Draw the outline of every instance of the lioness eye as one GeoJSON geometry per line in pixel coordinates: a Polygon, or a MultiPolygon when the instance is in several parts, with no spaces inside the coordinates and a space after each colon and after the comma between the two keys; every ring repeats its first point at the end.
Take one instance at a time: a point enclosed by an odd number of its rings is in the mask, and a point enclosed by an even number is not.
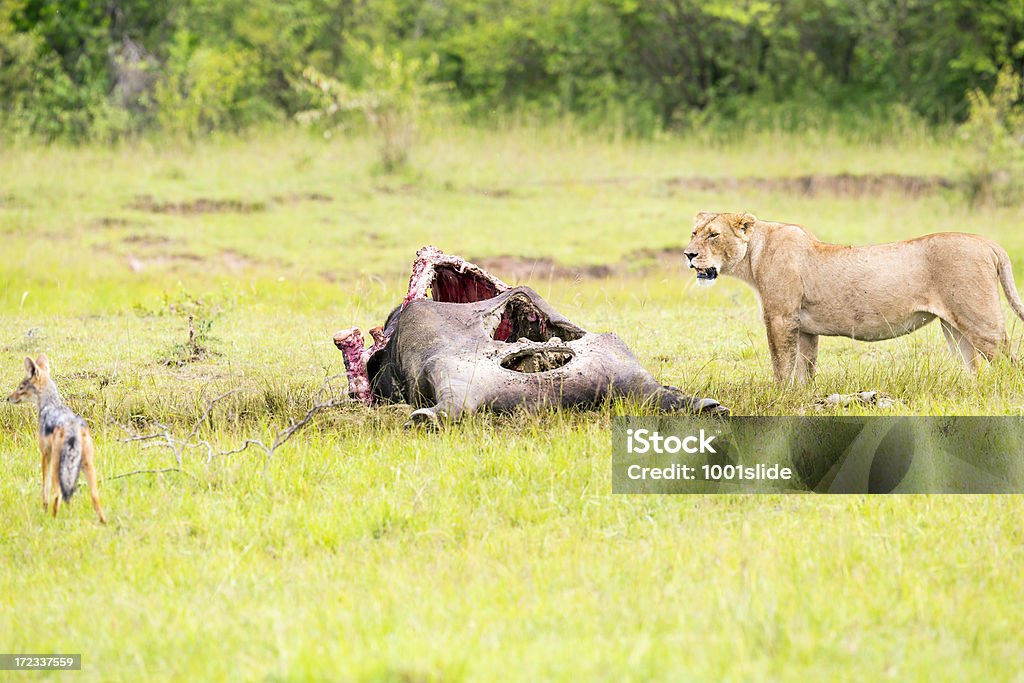
{"type": "Polygon", "coordinates": [[[714,239],[720,236],[719,235],[718,233],[713,233],[708,236],[708,239],[714,239]]]}

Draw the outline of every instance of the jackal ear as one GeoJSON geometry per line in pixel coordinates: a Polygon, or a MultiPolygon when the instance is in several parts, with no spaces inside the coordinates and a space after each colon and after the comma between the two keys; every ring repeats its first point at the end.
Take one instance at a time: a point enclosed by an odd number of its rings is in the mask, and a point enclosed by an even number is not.
{"type": "Polygon", "coordinates": [[[41,372],[49,373],[49,361],[45,353],[40,353],[35,362],[36,365],[41,372]]]}
{"type": "Polygon", "coordinates": [[[37,368],[35,362],[29,357],[25,357],[25,367],[28,377],[34,377],[37,372],[37,368]]]}

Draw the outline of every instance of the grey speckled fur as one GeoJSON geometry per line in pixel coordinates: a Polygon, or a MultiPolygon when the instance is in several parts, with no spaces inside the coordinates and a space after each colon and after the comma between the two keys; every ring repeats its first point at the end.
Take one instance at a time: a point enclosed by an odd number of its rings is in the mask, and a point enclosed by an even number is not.
{"type": "Polygon", "coordinates": [[[54,386],[52,393],[41,395],[39,409],[39,427],[42,434],[48,436],[61,427],[65,432],[65,438],[61,449],[59,465],[59,477],[63,501],[70,500],[80,473],[82,460],[82,428],[86,427],[86,422],[69,408],[63,404],[54,386]]]}

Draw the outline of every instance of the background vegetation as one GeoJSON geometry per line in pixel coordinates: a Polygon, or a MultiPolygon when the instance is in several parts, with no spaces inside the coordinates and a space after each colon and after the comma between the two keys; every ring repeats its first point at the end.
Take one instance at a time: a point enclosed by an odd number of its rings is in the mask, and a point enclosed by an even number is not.
{"type": "Polygon", "coordinates": [[[296,0],[290,3],[273,0],[1,0],[0,5],[0,90],[6,128],[51,138],[106,139],[152,129],[193,135],[285,120],[310,107],[302,76],[307,67],[356,87],[374,71],[371,46],[438,62],[428,78],[451,86],[451,94],[472,119],[485,121],[512,113],[543,117],[574,116],[592,125],[613,125],[638,134],[710,124],[796,128],[841,119],[849,127],[867,127],[889,119],[921,119],[933,125],[961,121],[968,113],[967,93],[975,87],[990,92],[1002,66],[1019,74],[1024,66],[1024,1],[952,0],[747,0],[527,0],[513,3],[491,0],[296,0]]]}

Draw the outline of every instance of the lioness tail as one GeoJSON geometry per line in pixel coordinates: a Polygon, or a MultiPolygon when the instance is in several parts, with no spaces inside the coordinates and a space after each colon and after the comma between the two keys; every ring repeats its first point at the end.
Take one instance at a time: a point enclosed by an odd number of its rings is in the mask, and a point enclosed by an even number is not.
{"type": "Polygon", "coordinates": [[[997,273],[1004,292],[1011,307],[1020,319],[1024,321],[1024,305],[1016,289],[1010,260],[1005,250],[996,245],[995,252],[998,260],[997,273]]]}

